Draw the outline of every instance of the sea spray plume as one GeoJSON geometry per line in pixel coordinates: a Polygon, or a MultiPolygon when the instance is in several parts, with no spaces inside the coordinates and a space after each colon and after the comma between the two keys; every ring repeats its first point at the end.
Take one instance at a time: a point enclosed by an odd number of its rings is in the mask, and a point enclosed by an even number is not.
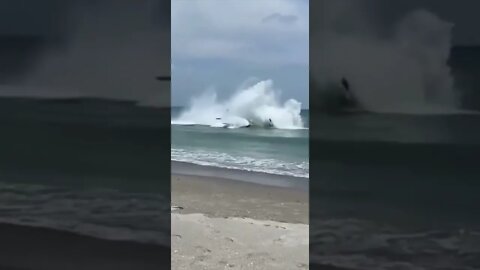
{"type": "MultiPolygon", "coordinates": [[[[321,106],[329,103],[328,99],[338,98],[341,89],[340,81],[342,77],[346,77],[351,85],[351,90],[357,102],[365,110],[377,112],[426,113],[456,109],[457,100],[453,90],[453,81],[447,62],[449,54],[452,24],[443,21],[433,14],[424,10],[417,10],[408,14],[396,24],[391,34],[387,38],[381,37],[372,29],[368,29],[366,22],[361,30],[355,29],[351,31],[337,31],[332,22],[324,25],[321,35],[316,45],[317,61],[312,64],[312,79],[317,88],[318,93],[313,95],[313,102],[320,102],[321,106]]],[[[340,8],[335,8],[336,12],[345,12],[340,8]]],[[[334,106],[341,104],[333,102],[334,106]]],[[[362,19],[360,15],[355,19],[362,19]]]]}
{"type": "Polygon", "coordinates": [[[224,114],[224,110],[223,106],[217,103],[217,95],[213,89],[209,89],[201,95],[197,97],[193,97],[190,102],[188,109],[184,110],[176,120],[171,123],[175,124],[192,125],[196,124],[201,125],[213,125],[217,122],[216,119],[219,116],[224,114]]]}
{"type": "Polygon", "coordinates": [[[270,121],[274,128],[283,129],[299,129],[304,128],[301,116],[301,103],[293,99],[289,99],[283,104],[280,102],[279,91],[274,88],[272,80],[265,80],[254,84],[254,85],[240,89],[231,97],[223,102],[219,102],[214,91],[208,91],[201,96],[193,99],[189,108],[182,112],[179,117],[172,122],[172,124],[180,124],[205,125],[215,127],[224,126],[225,122],[230,127],[242,127],[250,125],[259,127],[263,127],[269,125],[270,121]]]}
{"type": "Polygon", "coordinates": [[[424,95],[425,101],[434,104],[442,105],[448,107],[453,107],[457,106],[457,98],[453,89],[454,82],[451,74],[450,67],[446,64],[449,58],[451,46],[451,32],[454,24],[443,21],[433,14],[425,10],[417,10],[409,14],[399,23],[396,35],[396,39],[402,50],[412,58],[420,66],[423,73],[424,83],[424,95]]]}
{"type": "Polygon", "coordinates": [[[230,108],[232,113],[250,120],[255,126],[260,126],[267,122],[271,119],[275,127],[280,128],[294,128],[303,127],[302,118],[300,117],[301,105],[298,101],[292,99],[288,100],[282,105],[280,103],[279,92],[273,88],[273,82],[270,80],[265,80],[245,89],[239,91],[225,104],[230,108]]]}

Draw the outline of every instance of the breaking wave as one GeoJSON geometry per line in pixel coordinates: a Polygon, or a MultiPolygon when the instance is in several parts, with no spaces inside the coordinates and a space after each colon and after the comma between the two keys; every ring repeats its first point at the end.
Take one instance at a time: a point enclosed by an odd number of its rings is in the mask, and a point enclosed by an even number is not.
{"type": "Polygon", "coordinates": [[[280,102],[279,93],[273,86],[273,80],[264,80],[253,85],[239,90],[230,98],[222,102],[217,99],[217,94],[212,91],[208,91],[198,97],[192,99],[191,104],[188,108],[180,113],[180,116],[170,122],[174,125],[201,125],[213,127],[230,128],[255,127],[265,128],[288,129],[305,129],[303,121],[301,117],[301,103],[294,99],[290,99],[282,103],[280,102]]]}

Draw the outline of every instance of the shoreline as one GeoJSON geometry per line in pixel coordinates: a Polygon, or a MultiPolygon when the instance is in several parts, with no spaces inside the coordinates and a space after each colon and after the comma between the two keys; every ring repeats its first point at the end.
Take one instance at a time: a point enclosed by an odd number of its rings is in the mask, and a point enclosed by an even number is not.
{"type": "Polygon", "coordinates": [[[281,187],[265,185],[219,177],[196,176],[172,173],[171,180],[172,195],[171,198],[172,206],[183,208],[174,210],[175,213],[185,214],[200,213],[209,217],[232,218],[250,218],[258,220],[267,220],[288,223],[295,223],[308,224],[309,220],[309,214],[308,210],[309,196],[305,190],[285,187],[281,187]]]}
{"type": "Polygon", "coordinates": [[[172,188],[171,242],[172,270],[197,269],[303,269],[308,269],[309,261],[309,196],[308,189],[301,185],[294,185],[297,180],[287,177],[267,176],[246,171],[236,171],[182,164],[172,162],[171,188],[172,188]],[[279,183],[260,181],[255,177],[264,177],[271,182],[277,179],[279,183]]]}
{"type": "Polygon", "coordinates": [[[177,161],[171,160],[171,175],[195,176],[203,178],[210,178],[247,183],[264,186],[285,188],[303,191],[308,193],[309,187],[309,178],[305,177],[301,177],[268,173],[264,172],[251,171],[221,167],[210,165],[201,165],[189,162],[177,161]]]}
{"type": "Polygon", "coordinates": [[[0,251],[0,269],[48,269],[53,270],[74,269],[90,269],[94,270],[107,269],[156,269],[169,259],[170,247],[166,246],[128,241],[106,240],[75,233],[42,227],[38,227],[0,223],[0,251]]]}
{"type": "Polygon", "coordinates": [[[202,172],[207,172],[206,176],[194,175],[197,169],[195,165],[183,164],[181,173],[171,170],[172,204],[184,209],[173,209],[171,224],[171,247],[133,241],[111,240],[98,238],[78,233],[44,227],[5,223],[0,223],[0,249],[4,251],[0,255],[0,268],[21,270],[28,269],[139,269],[156,269],[171,258],[172,269],[219,269],[243,267],[247,269],[284,269],[285,265],[290,269],[308,269],[308,236],[309,232],[308,197],[308,190],[301,185],[295,185],[299,180],[294,178],[241,171],[235,171],[199,166],[202,172]],[[272,181],[278,179],[282,185],[264,184],[265,179],[272,181]],[[29,260],[23,260],[28,255],[29,260]]]}

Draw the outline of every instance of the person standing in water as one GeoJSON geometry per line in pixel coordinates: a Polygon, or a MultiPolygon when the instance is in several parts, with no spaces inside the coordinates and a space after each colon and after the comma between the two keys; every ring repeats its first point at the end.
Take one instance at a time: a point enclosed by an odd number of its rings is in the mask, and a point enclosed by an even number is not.
{"type": "Polygon", "coordinates": [[[350,91],[350,87],[348,81],[343,77],[342,76],[341,82],[345,90],[348,92],[350,91]]]}
{"type": "Polygon", "coordinates": [[[349,106],[355,106],[356,101],[355,100],[352,93],[350,88],[350,84],[345,77],[342,77],[341,82],[342,85],[344,90],[344,96],[346,101],[349,106]]]}
{"type": "Polygon", "coordinates": [[[273,127],[274,126],[272,121],[270,117],[269,119],[269,127],[273,127]]]}

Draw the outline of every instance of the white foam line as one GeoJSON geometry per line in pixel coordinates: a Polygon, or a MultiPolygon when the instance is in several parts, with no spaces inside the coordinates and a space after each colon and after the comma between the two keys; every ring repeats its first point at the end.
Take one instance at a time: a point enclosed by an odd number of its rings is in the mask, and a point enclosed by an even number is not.
{"type": "Polygon", "coordinates": [[[174,161],[185,162],[205,166],[211,166],[223,168],[265,173],[277,175],[284,175],[303,178],[309,178],[308,167],[309,165],[307,161],[300,163],[284,163],[280,160],[268,159],[257,159],[246,157],[233,157],[223,153],[205,152],[193,152],[172,148],[171,159],[174,161]],[[227,165],[226,162],[230,162],[227,165]]]}

